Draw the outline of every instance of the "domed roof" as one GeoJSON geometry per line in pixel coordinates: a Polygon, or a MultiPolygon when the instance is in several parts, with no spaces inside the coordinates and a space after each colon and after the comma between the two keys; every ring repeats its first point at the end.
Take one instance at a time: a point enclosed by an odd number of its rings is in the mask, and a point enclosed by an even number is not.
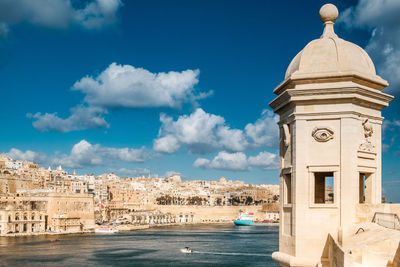
{"type": "Polygon", "coordinates": [[[314,40],[307,44],[303,50],[299,52],[291,62],[286,72],[285,79],[294,78],[297,76],[314,76],[317,74],[331,74],[351,71],[366,76],[377,76],[373,62],[365,51],[360,47],[350,42],[344,40],[340,38],[335,34],[333,25],[338,16],[338,10],[333,4],[326,4],[321,8],[319,13],[321,19],[324,24],[324,31],[320,39],[314,40]]]}

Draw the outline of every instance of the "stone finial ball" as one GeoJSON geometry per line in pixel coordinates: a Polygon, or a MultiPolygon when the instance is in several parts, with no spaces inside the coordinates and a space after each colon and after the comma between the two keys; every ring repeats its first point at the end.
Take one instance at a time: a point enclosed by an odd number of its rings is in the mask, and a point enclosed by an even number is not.
{"type": "Polygon", "coordinates": [[[329,22],[327,21],[335,22],[338,17],[339,12],[335,5],[331,4],[326,4],[322,6],[319,12],[320,18],[322,22],[329,22]]]}

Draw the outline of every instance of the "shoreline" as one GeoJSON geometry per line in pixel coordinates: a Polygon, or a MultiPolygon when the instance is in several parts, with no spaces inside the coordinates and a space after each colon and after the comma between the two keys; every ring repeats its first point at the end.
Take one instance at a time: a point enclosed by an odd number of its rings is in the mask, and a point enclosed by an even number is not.
{"type": "Polygon", "coordinates": [[[39,236],[44,236],[63,235],[72,235],[76,234],[77,235],[81,235],[91,233],[95,233],[92,231],[86,230],[88,231],[69,232],[44,232],[26,233],[16,233],[0,235],[0,238],[5,237],[22,237],[39,236]]]}
{"type": "MultiPolygon", "coordinates": [[[[200,222],[198,223],[176,223],[162,224],[130,225],[119,225],[115,227],[104,225],[105,226],[114,228],[122,232],[134,231],[160,227],[177,226],[186,226],[190,225],[194,226],[199,225],[233,225],[233,222],[227,222],[209,223],[211,222],[204,223],[200,222]]],[[[89,230],[72,232],[45,232],[23,233],[18,233],[6,234],[0,235],[0,237],[20,237],[39,236],[43,236],[66,235],[78,235],[91,234],[95,234],[94,229],[99,227],[95,227],[93,230],[89,230]]]]}
{"type": "MultiPolygon", "coordinates": [[[[166,227],[177,226],[207,226],[216,225],[225,226],[230,225],[234,226],[234,222],[197,222],[195,223],[176,223],[162,224],[140,225],[119,225],[115,227],[112,227],[116,229],[121,232],[126,232],[133,231],[144,230],[152,228],[166,227]]],[[[25,233],[17,233],[2,235],[0,235],[0,238],[5,237],[20,237],[41,236],[45,236],[68,235],[78,235],[93,234],[97,234],[92,230],[81,231],[75,232],[47,232],[25,233]]],[[[276,227],[280,225],[272,225],[270,226],[263,226],[266,227],[276,227]]],[[[112,226],[108,226],[106,227],[110,227],[112,226]]]]}

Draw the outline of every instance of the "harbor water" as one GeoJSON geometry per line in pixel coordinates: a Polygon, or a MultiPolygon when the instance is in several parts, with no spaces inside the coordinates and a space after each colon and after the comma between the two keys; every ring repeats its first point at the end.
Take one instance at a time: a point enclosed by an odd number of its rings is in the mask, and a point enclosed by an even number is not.
{"type": "Polygon", "coordinates": [[[271,259],[271,253],[278,250],[278,227],[253,227],[226,225],[195,225],[193,226],[181,226],[159,227],[136,231],[125,232],[109,235],[88,234],[84,235],[42,236],[7,238],[0,238],[0,266],[7,266],[138,266],[280,266],[271,259]],[[179,250],[185,247],[190,247],[194,251],[190,254],[185,254],[179,250]],[[49,240],[59,239],[56,243],[49,240]]]}

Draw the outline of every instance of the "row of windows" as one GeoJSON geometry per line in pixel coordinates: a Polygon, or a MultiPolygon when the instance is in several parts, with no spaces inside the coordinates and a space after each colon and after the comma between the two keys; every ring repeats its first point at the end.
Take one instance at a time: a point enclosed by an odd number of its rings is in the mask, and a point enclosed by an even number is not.
{"type": "MultiPolygon", "coordinates": [[[[311,197],[313,204],[335,204],[335,181],[334,172],[312,172],[312,179],[311,183],[313,186],[311,193],[311,197]]],[[[371,193],[372,185],[372,173],[359,173],[359,203],[371,203],[372,191],[371,193]]],[[[291,174],[284,174],[283,176],[284,204],[292,204],[292,179],[291,174]]]]}
{"type": "MultiPolygon", "coordinates": [[[[36,217],[33,213],[30,218],[31,220],[35,220],[35,218],[40,218],[38,219],[42,220],[42,215],[41,215],[38,217],[36,217]]],[[[20,217],[18,213],[14,215],[14,221],[19,221],[20,219],[20,217]]],[[[22,215],[21,219],[22,218],[25,221],[27,221],[29,217],[27,216],[29,215],[22,215]]],[[[8,217],[8,222],[11,222],[12,221],[12,217],[10,214],[8,217]]],[[[1,216],[0,219],[1,221],[1,216]]]]}

